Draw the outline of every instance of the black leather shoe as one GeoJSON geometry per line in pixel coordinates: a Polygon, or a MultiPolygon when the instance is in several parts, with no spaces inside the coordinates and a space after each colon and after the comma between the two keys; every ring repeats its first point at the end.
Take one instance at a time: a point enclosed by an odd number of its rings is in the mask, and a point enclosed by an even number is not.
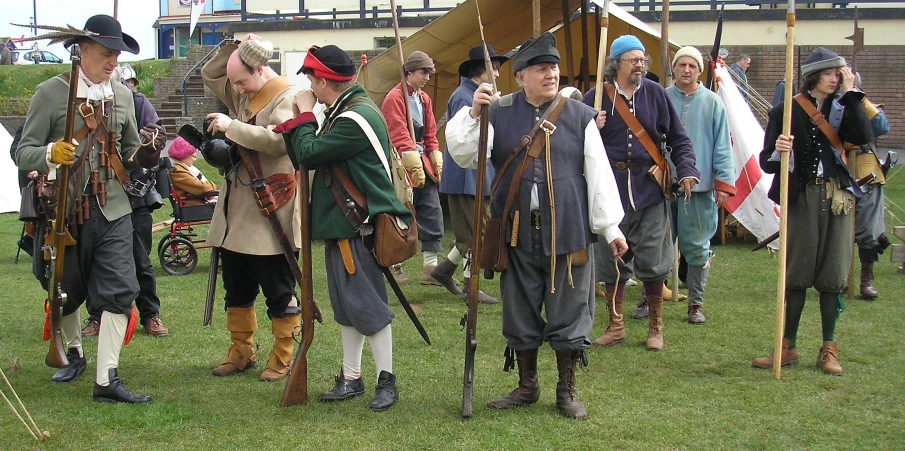
{"type": "Polygon", "coordinates": [[[344,377],[342,370],[339,375],[335,377],[335,386],[328,392],[324,393],[319,396],[318,400],[322,402],[331,402],[342,401],[364,394],[364,385],[363,380],[360,376],[358,379],[348,380],[344,377]]]}
{"type": "Polygon", "coordinates": [[[69,363],[69,365],[56,371],[52,377],[52,382],[65,383],[75,381],[85,370],[87,365],[87,361],[85,357],[80,357],[79,352],[77,348],[69,348],[66,357],[69,363]]]}
{"type": "Polygon", "coordinates": [[[118,377],[116,368],[111,368],[108,373],[110,382],[108,386],[102,386],[95,383],[93,393],[93,398],[95,402],[128,403],[135,403],[142,404],[151,403],[151,397],[135,394],[126,389],[123,381],[118,377]]]}
{"type": "Polygon", "coordinates": [[[396,376],[386,371],[381,371],[376,388],[375,395],[370,405],[370,410],[377,412],[387,411],[398,399],[398,391],[396,387],[396,376]]]}

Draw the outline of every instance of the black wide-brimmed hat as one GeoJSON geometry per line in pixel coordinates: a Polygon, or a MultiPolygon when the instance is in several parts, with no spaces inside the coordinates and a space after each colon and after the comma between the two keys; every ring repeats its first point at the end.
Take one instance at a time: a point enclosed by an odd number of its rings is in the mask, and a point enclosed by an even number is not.
{"type": "Polygon", "coordinates": [[[531,65],[546,63],[560,63],[560,55],[556,47],[557,43],[555,36],[549,32],[545,32],[535,39],[528,39],[522,44],[513,59],[512,66],[513,75],[514,74],[531,65]]]}
{"type": "Polygon", "coordinates": [[[116,19],[110,16],[101,14],[93,16],[86,21],[84,28],[85,30],[97,34],[88,36],[68,39],[64,43],[64,47],[69,47],[81,39],[89,39],[109,49],[130,52],[128,53],[138,54],[140,50],[139,45],[135,39],[127,34],[123,33],[121,25],[116,19]]]}
{"type": "MultiPolygon", "coordinates": [[[[458,72],[461,77],[468,77],[471,69],[475,65],[484,65],[484,56],[483,45],[478,45],[469,50],[468,57],[469,59],[459,65],[458,72]]],[[[499,62],[501,65],[510,59],[508,57],[501,55],[496,55],[494,49],[491,45],[487,45],[487,49],[491,61],[499,62]]]]}

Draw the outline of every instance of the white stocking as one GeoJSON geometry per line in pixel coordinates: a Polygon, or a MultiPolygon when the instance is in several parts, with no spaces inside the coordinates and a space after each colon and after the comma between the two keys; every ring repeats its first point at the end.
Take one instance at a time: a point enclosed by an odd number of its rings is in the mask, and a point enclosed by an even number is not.
{"type": "Polygon", "coordinates": [[[341,326],[341,333],[343,349],[343,375],[346,380],[352,380],[359,379],[361,375],[361,359],[364,341],[365,337],[353,327],[349,326],[341,326]]]}
{"type": "Polygon", "coordinates": [[[129,320],[129,315],[112,313],[104,310],[101,317],[101,323],[98,338],[96,381],[98,385],[104,386],[108,386],[110,382],[108,369],[117,368],[120,354],[129,320]]]}
{"type": "Polygon", "coordinates": [[[82,349],[81,338],[81,323],[78,308],[76,311],[69,315],[63,316],[61,319],[61,330],[66,341],[67,345],[67,350],[73,348],[78,349],[80,357],[84,357],[84,353],[82,349]]]}
{"type": "Polygon", "coordinates": [[[393,374],[393,358],[392,337],[391,324],[374,334],[367,337],[368,338],[375,362],[376,372],[379,378],[381,371],[386,371],[393,374]]]}

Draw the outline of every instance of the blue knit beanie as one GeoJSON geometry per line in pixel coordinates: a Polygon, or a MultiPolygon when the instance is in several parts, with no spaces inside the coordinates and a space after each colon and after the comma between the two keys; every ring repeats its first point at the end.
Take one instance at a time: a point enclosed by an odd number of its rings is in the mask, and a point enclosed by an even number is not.
{"type": "Polygon", "coordinates": [[[638,38],[632,35],[623,35],[614,40],[611,45],[610,52],[610,58],[616,58],[625,53],[632,50],[639,50],[643,52],[646,50],[638,38]]]}

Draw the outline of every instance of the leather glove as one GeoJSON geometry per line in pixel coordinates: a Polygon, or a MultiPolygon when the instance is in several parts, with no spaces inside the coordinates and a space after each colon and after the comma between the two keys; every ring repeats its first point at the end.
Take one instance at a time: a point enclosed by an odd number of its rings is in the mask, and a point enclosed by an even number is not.
{"type": "Polygon", "coordinates": [[[438,150],[432,152],[428,155],[431,163],[435,171],[438,181],[442,178],[443,162],[443,152],[438,150]]]}
{"type": "Polygon", "coordinates": [[[65,166],[70,166],[74,164],[75,154],[74,152],[75,146],[60,140],[53,144],[51,148],[50,161],[57,164],[65,166]]]}
{"type": "Polygon", "coordinates": [[[422,188],[425,183],[425,174],[423,169],[421,155],[416,151],[409,151],[401,153],[401,158],[403,166],[409,173],[412,180],[413,187],[418,188],[422,188]]]}
{"type": "Polygon", "coordinates": [[[161,151],[165,146],[167,137],[166,130],[163,126],[154,123],[150,123],[143,126],[139,132],[145,140],[144,140],[143,144],[152,146],[154,150],[161,151]]]}

